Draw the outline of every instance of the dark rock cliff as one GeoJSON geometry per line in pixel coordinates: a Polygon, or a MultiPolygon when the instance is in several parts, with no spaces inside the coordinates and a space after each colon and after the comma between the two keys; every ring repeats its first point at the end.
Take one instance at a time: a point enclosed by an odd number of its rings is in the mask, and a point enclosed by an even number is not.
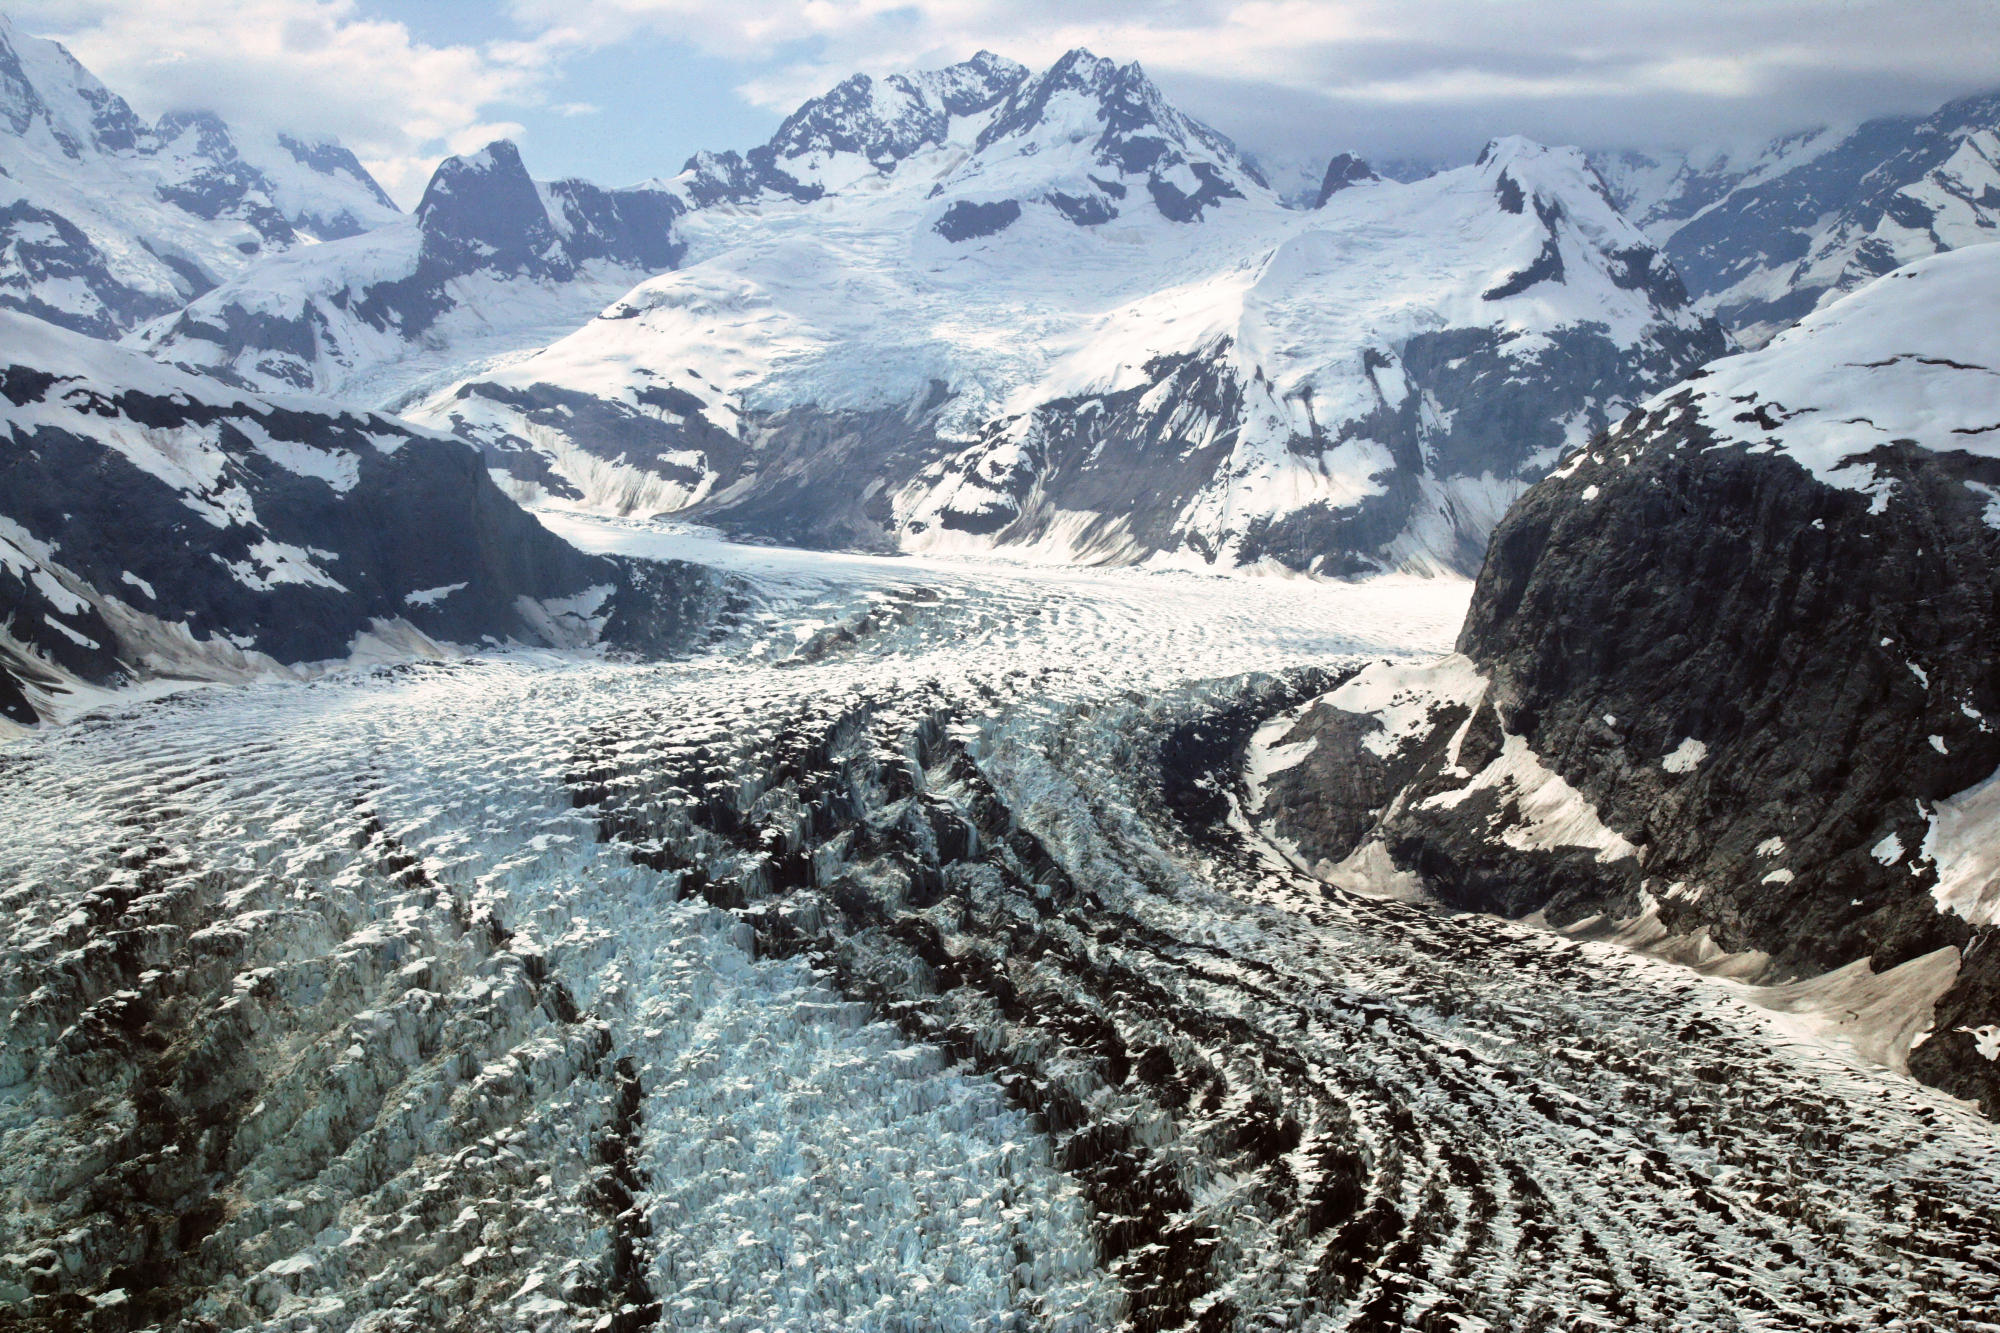
{"type": "Polygon", "coordinates": [[[1813,976],[1866,957],[1877,974],[1941,950],[1958,952],[1957,975],[1935,1004],[1932,1034],[1908,1053],[1912,1074],[2000,1112],[2000,1063],[1978,1053],[1975,1031],[2000,1015],[2000,932],[1938,906],[1939,868],[1925,846],[1937,804],[1982,782],[2000,766],[2000,534],[1985,521],[1983,487],[2000,483],[2000,461],[1907,443],[1878,448],[1852,464],[1871,467],[1888,499],[1823,483],[1785,454],[1715,440],[1683,390],[1628,421],[1519,500],[1494,533],[1459,645],[1471,689],[1405,689],[1400,701],[1428,715],[1371,751],[1389,710],[1322,705],[1304,712],[1282,742],[1315,741],[1313,752],[1274,781],[1263,814],[1305,859],[1338,864],[1371,838],[1448,904],[1517,916],[1543,909],[1555,925],[1653,914],[1671,937],[1770,956],[1762,980],[1813,976]],[[1549,791],[1503,753],[1522,745],[1634,850],[1618,857],[1532,832],[1549,791]]]}

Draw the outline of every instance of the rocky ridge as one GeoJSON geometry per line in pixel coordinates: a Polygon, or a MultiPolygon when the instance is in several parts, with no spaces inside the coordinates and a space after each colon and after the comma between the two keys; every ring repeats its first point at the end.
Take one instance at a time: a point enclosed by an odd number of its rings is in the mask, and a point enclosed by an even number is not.
{"type": "Polygon", "coordinates": [[[1746,150],[1601,154],[1595,159],[1619,204],[1669,255],[1704,309],[1715,314],[1749,345],[1759,345],[1806,314],[1889,271],[1932,254],[2000,239],[2000,94],[1989,93],[1953,101],[1927,116],[1882,117],[1861,125],[1801,131],[1746,150]]]}
{"type": "Polygon", "coordinates": [[[581,322],[639,278],[674,266],[683,250],[673,227],[684,206],[678,196],[648,186],[609,191],[575,178],[540,184],[530,178],[514,144],[504,140],[439,164],[414,215],[385,227],[262,265],[134,334],[130,342],[157,357],[243,387],[266,391],[305,390],[379,403],[396,395],[392,385],[490,345],[506,351],[581,322]]]}
{"type": "Polygon", "coordinates": [[[1992,775],[2000,768],[2000,661],[1994,657],[2000,540],[1992,515],[2000,477],[2000,351],[1985,315],[2000,292],[2000,250],[1974,247],[1906,268],[1819,312],[1762,351],[1722,361],[1645,405],[1530,491],[1495,530],[1455,659],[1428,669],[1373,667],[1316,703],[1273,721],[1253,745],[1251,806],[1276,837],[1327,879],[1372,891],[1429,891],[1450,903],[1589,931],[1620,923],[1627,937],[1725,975],[1811,989],[1839,1009],[1828,1031],[1864,1053],[2000,1109],[2000,894],[1994,880],[1992,775]]]}

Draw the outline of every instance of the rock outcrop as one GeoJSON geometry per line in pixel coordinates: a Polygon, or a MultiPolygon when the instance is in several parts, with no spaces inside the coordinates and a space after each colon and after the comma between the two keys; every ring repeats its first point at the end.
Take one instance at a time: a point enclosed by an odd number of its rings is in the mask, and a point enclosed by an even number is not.
{"type": "Polygon", "coordinates": [[[577,179],[532,181],[513,142],[501,140],[439,164],[415,213],[369,233],[260,264],[179,311],[136,332],[129,341],[157,357],[257,392],[308,391],[386,406],[403,382],[482,351],[509,351],[578,324],[644,276],[672,268],[684,252],[674,224],[685,208],[679,195],[647,186],[610,191],[577,179]]]}
{"type": "Polygon", "coordinates": [[[1617,921],[1674,957],[1771,982],[1835,973],[1843,988],[1829,1023],[1853,1045],[1999,1112],[2000,910],[1993,775],[2000,766],[2000,539],[2000,351],[1988,315],[2000,293],[2000,249],[1970,249],[1914,265],[1817,314],[1763,351],[1723,361],[1648,403],[1529,492],[1495,530],[1455,659],[1427,670],[1373,668],[1260,734],[1256,767],[1262,816],[1274,833],[1330,879],[1367,888],[1421,886],[1460,906],[1517,916],[1539,911],[1558,927],[1617,921]]]}
{"type": "Polygon", "coordinates": [[[439,655],[447,644],[527,643],[574,648],[607,641],[650,650],[681,642],[702,618],[708,576],[690,566],[636,566],[580,553],[555,537],[500,492],[467,446],[389,418],[304,399],[262,400],[17,314],[0,314],[0,552],[0,712],[17,725],[65,712],[65,698],[85,685],[111,686],[157,676],[226,679],[363,656],[439,655]]]}

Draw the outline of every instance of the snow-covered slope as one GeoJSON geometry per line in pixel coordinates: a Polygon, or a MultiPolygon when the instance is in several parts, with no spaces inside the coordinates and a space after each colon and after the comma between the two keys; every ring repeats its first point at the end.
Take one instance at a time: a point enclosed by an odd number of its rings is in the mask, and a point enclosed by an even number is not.
{"type": "MultiPolygon", "coordinates": [[[[889,150],[785,157],[814,181],[805,201],[761,187],[743,207],[697,209],[681,221],[689,257],[545,351],[472,378],[416,411],[479,442],[525,498],[548,496],[619,510],[688,508],[724,526],[794,541],[935,550],[1002,547],[1063,559],[1262,561],[1340,573],[1395,565],[1470,567],[1504,503],[1559,455],[1642,396],[1724,349],[1721,331],[1692,312],[1671,269],[1609,203],[1580,153],[1498,140],[1476,165],[1406,185],[1378,180],[1352,162],[1319,210],[1283,208],[1223,139],[1173,110],[1137,69],[1074,53],[991,106],[889,150]]],[[[866,145],[881,106],[860,96],[854,133],[815,140],[866,145]]],[[[714,168],[698,161],[675,187],[693,194],[714,168]]]]}
{"type": "Polygon", "coordinates": [[[414,430],[402,422],[305,398],[259,399],[15,312],[0,312],[0,713],[17,724],[63,713],[81,683],[116,685],[153,676],[227,678],[365,653],[439,655],[439,642],[586,645],[607,636],[643,644],[672,639],[686,588],[667,588],[657,576],[635,581],[618,562],[583,555],[547,532],[499,492],[462,442],[414,430]]]}
{"type": "Polygon", "coordinates": [[[608,191],[578,179],[534,183],[513,144],[504,140],[439,165],[415,214],[366,234],[292,253],[258,265],[182,310],[136,331],[129,341],[160,358],[257,390],[305,389],[371,405],[388,405],[430,376],[472,360],[533,347],[577,326],[645,276],[673,266],[682,251],[673,226],[684,205],[678,195],[652,186],[608,191]]]}
{"type": "Polygon", "coordinates": [[[1857,126],[1810,130],[1746,149],[1662,154],[1607,154],[1596,161],[1620,206],[1665,249],[1705,309],[1716,314],[1748,343],[1760,343],[1816,307],[1922,256],[2000,239],[2000,93],[1953,101],[1928,117],[1886,117],[1857,126]]]}
{"type": "Polygon", "coordinates": [[[0,14],[0,303],[99,337],[112,337],[149,317],[163,314],[241,271],[255,259],[309,242],[352,235],[393,220],[399,213],[349,151],[337,145],[242,132],[205,113],[174,113],[149,126],[57,44],[27,36],[0,14]]]}
{"type": "Polygon", "coordinates": [[[1908,266],[1818,310],[1759,350],[1716,361],[1687,388],[1660,396],[1646,410],[1691,412],[1716,440],[1791,458],[1826,485],[1871,493],[1878,510],[1890,503],[1889,482],[1868,462],[1871,455],[1907,444],[2000,463],[2000,284],[2000,250],[1970,249],[1935,256],[1908,266]]]}
{"type": "Polygon", "coordinates": [[[1377,668],[1266,738],[1271,755],[1297,761],[1263,783],[1280,836],[1338,881],[1410,873],[1459,904],[1597,929],[1612,921],[1686,962],[1779,982],[1836,970],[1886,1004],[1871,1020],[1851,997],[1842,1038],[1989,1108],[2000,1107],[2000,1070],[1986,1037],[2000,1022],[2000,956],[1989,945],[2000,916],[2000,726],[2000,329],[2000,246],[1977,246],[1919,261],[1819,310],[1760,350],[1721,360],[1645,405],[1522,497],[1495,531],[1453,663],[1421,674],[1377,668]]]}
{"type": "Polygon", "coordinates": [[[1258,173],[1227,139],[1174,108],[1135,63],[1122,66],[1078,48],[1040,74],[986,51],[959,65],[876,80],[858,74],[798,109],[767,143],[746,153],[698,154],[675,184],[695,204],[817,200],[831,194],[910,180],[902,165],[922,156],[928,182],[950,174],[949,198],[934,221],[938,234],[959,242],[997,233],[1019,218],[1022,206],[1051,208],[1078,225],[1096,225],[1148,204],[1163,216],[1187,222],[1221,201],[1267,189],[1258,173]]]}

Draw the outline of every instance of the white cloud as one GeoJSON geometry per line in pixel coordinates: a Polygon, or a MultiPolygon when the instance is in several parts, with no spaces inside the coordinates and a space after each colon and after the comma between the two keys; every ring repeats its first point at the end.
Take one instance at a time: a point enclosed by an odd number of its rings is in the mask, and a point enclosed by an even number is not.
{"type": "Polygon", "coordinates": [[[737,0],[725,6],[702,0],[512,0],[516,20],[554,42],[589,47],[650,31],[716,56],[769,66],[746,78],[740,91],[758,105],[784,112],[857,69],[879,71],[957,60],[984,46],[1036,65],[1080,44],[1117,59],[1134,59],[1223,130],[1254,140],[1270,122],[1273,97],[1306,121],[1293,131],[1341,140],[1348,125],[1393,151],[1421,151],[1517,128],[1548,138],[1604,144],[1766,135],[1810,124],[1920,108],[2000,81],[2000,33],[1991,0],[1163,0],[737,0]]]}

